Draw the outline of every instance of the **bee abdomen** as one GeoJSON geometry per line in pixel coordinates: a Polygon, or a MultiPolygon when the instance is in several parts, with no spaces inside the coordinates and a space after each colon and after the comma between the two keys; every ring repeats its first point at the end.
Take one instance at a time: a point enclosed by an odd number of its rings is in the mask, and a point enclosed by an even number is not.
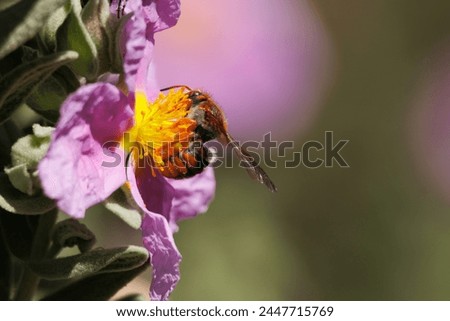
{"type": "Polygon", "coordinates": [[[187,178],[191,177],[203,171],[203,169],[209,165],[209,160],[212,156],[208,149],[199,142],[194,141],[189,144],[188,148],[182,150],[176,155],[171,156],[164,160],[165,166],[159,169],[165,177],[178,179],[187,178]]]}

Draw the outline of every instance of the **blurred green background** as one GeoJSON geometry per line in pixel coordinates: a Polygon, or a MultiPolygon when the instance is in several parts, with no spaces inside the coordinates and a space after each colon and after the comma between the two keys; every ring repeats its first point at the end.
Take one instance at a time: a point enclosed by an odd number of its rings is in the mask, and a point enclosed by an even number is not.
{"type": "MultiPolygon", "coordinates": [[[[217,195],[207,214],[182,222],[175,238],[183,257],[180,282],[171,298],[175,300],[450,300],[450,205],[443,192],[427,176],[427,168],[420,168],[420,150],[412,138],[415,134],[414,119],[416,95],[432,62],[434,53],[450,40],[450,2],[439,0],[424,1],[414,0],[352,0],[344,1],[314,0],[309,3],[316,18],[321,22],[331,44],[329,51],[334,67],[329,69],[330,85],[322,91],[316,114],[305,129],[284,138],[294,140],[298,151],[304,142],[311,139],[323,141],[324,131],[333,131],[336,139],[351,140],[341,152],[351,168],[321,168],[313,170],[304,167],[267,169],[280,191],[273,195],[248,178],[242,169],[217,168],[217,195]]],[[[108,227],[99,237],[105,242],[116,244],[140,243],[139,235],[107,212],[87,217],[108,227]]],[[[204,73],[215,74],[213,66],[205,66],[204,73]]],[[[147,292],[148,283],[142,282],[142,291],[147,292]]],[[[185,0],[182,8],[195,4],[185,0]]],[[[297,108],[296,102],[292,102],[292,108],[297,108]]],[[[428,144],[438,143],[431,139],[428,144]]]]}

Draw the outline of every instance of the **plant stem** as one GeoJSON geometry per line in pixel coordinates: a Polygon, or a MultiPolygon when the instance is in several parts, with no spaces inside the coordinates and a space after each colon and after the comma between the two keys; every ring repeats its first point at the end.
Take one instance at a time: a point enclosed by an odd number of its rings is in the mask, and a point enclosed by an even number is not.
{"type": "MultiPolygon", "coordinates": [[[[49,246],[52,228],[56,221],[57,215],[57,210],[55,209],[41,215],[34,238],[32,246],[30,260],[38,260],[44,258],[49,246]]],[[[26,266],[14,300],[31,300],[40,280],[41,279],[26,266]]]]}

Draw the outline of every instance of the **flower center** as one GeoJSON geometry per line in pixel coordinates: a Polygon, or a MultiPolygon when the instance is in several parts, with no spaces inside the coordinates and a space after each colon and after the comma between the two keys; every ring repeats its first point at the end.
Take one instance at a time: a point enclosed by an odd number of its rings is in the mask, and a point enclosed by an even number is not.
{"type": "Polygon", "coordinates": [[[192,104],[185,91],[182,88],[178,91],[170,90],[167,95],[160,93],[157,99],[150,103],[143,92],[136,92],[135,97],[135,103],[134,126],[127,132],[127,136],[122,143],[125,151],[133,153],[133,159],[140,162],[150,160],[152,166],[158,168],[163,171],[166,163],[171,156],[175,155],[187,147],[197,125],[195,120],[186,117],[192,104]]]}

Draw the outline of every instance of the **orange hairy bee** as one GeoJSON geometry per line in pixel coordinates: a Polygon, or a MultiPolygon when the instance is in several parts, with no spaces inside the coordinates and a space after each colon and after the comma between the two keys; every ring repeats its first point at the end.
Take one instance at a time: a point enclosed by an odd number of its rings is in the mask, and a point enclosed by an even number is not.
{"type": "Polygon", "coordinates": [[[187,90],[187,95],[190,102],[190,106],[187,112],[186,118],[194,120],[196,125],[194,132],[184,148],[177,153],[172,153],[163,156],[167,170],[162,174],[167,177],[178,178],[190,177],[202,171],[209,163],[212,156],[208,149],[204,145],[204,143],[214,139],[226,145],[230,143],[238,157],[245,165],[246,170],[252,178],[263,184],[272,192],[278,191],[276,187],[266,173],[254,160],[231,136],[228,132],[226,119],[222,110],[207,93],[197,90],[193,90],[189,87],[184,85],[178,85],[161,89],[164,91],[176,88],[182,88],[187,90]]]}
{"type": "Polygon", "coordinates": [[[214,157],[207,148],[203,145],[204,143],[203,139],[195,131],[192,136],[181,142],[177,142],[178,146],[171,146],[171,143],[166,143],[163,147],[158,150],[163,166],[154,166],[160,169],[161,174],[166,177],[178,179],[191,177],[203,171],[203,169],[209,165],[210,161],[214,157]]]}

